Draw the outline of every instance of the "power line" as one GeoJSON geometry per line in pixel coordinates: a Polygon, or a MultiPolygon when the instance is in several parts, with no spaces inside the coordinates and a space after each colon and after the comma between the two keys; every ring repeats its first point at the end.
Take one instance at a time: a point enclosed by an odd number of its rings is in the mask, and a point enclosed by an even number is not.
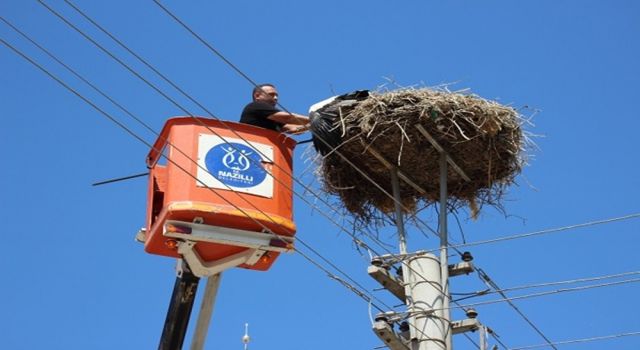
{"type": "Polygon", "coordinates": [[[195,37],[204,45],[221,59],[235,71],[257,88],[258,84],[254,81],[234,64],[229,60],[225,56],[206,41],[202,38],[194,31],[183,22],[169,10],[165,7],[158,1],[154,0],[154,2],[171,17],[180,24],[195,37]]]}
{"type": "Polygon", "coordinates": [[[492,280],[489,277],[482,269],[478,268],[477,270],[479,274],[486,283],[496,290],[509,305],[530,325],[534,330],[539,335],[554,349],[558,349],[555,346],[551,345],[551,340],[542,332],[540,328],[535,325],[507,296],[504,292],[500,290],[499,286],[492,280]]]}
{"type": "MultiPolygon", "coordinates": [[[[380,312],[384,312],[384,310],[375,304],[372,299],[377,299],[385,308],[390,309],[386,304],[382,302],[371,294],[365,293],[352,285],[343,279],[330,272],[329,270],[325,268],[320,264],[307,256],[307,255],[300,253],[298,249],[295,251],[301,254],[300,255],[312,264],[321,270],[326,273],[327,277],[336,281],[365,301],[373,306],[380,312]]],[[[344,274],[341,270],[337,270],[344,274]]],[[[317,255],[319,253],[313,252],[317,255]]],[[[333,264],[330,265],[334,266],[333,264]]]]}
{"type": "Polygon", "coordinates": [[[38,68],[51,78],[95,109],[101,113],[104,116],[117,125],[130,135],[141,142],[148,146],[154,147],[149,144],[143,139],[125,125],[101,109],[99,107],[72,88],[29,57],[27,56],[4,40],[5,39],[0,38],[0,42],[6,46],[27,61],[38,68]]]}
{"type": "MultiPolygon", "coordinates": [[[[612,339],[625,337],[630,336],[636,336],[640,335],[640,331],[635,332],[630,332],[611,335],[601,336],[586,338],[572,340],[553,342],[552,345],[563,345],[577,343],[581,343],[612,339]]],[[[537,345],[533,345],[521,347],[510,348],[507,350],[522,350],[540,348],[548,346],[548,344],[539,344],[537,345]]]]}
{"type": "Polygon", "coordinates": [[[459,301],[484,296],[501,292],[508,292],[517,290],[537,288],[553,286],[565,284],[571,284],[587,282],[616,278],[640,274],[640,271],[633,271],[629,272],[592,277],[550,282],[538,283],[500,289],[488,290],[490,289],[475,292],[465,293],[459,293],[456,295],[466,295],[456,300],[459,301]]]}
{"type": "Polygon", "coordinates": [[[492,338],[505,349],[506,349],[510,348],[507,346],[501,341],[499,336],[493,330],[489,329],[489,333],[494,337],[492,338]]]}
{"type": "Polygon", "coordinates": [[[593,277],[568,280],[525,285],[513,287],[491,291],[483,294],[484,295],[502,292],[512,291],[525,289],[545,287],[566,284],[570,284],[586,282],[597,281],[599,280],[616,278],[640,274],[640,271],[633,271],[627,272],[593,277]]]}
{"type": "MultiPolygon", "coordinates": [[[[458,248],[482,245],[530,237],[569,230],[579,228],[604,224],[638,218],[640,217],[640,212],[628,215],[606,219],[593,221],[584,223],[543,230],[520,234],[481,241],[472,242],[448,246],[451,248],[458,248]]],[[[437,251],[434,249],[430,250],[430,252],[437,251]]]]}
{"type": "Polygon", "coordinates": [[[452,307],[450,308],[466,308],[498,303],[510,300],[514,300],[525,299],[550,295],[558,294],[568,292],[579,291],[597,288],[626,284],[640,282],[640,278],[636,278],[634,279],[630,279],[619,281],[599,284],[586,286],[577,287],[561,289],[550,291],[529,294],[520,296],[510,297],[507,298],[508,300],[503,299],[486,301],[452,307]]]}
{"type": "MultiPolygon", "coordinates": [[[[493,300],[458,306],[449,307],[449,309],[466,308],[481,306],[491,304],[500,303],[506,301],[513,300],[524,299],[568,292],[585,290],[603,287],[633,283],[640,282],[640,278],[635,278],[637,279],[632,279],[620,281],[580,287],[562,289],[551,291],[531,294],[527,295],[512,297],[505,299],[493,300]]],[[[430,313],[444,309],[443,307],[438,309],[433,309],[426,312],[430,313]]],[[[409,312],[406,314],[420,314],[425,313],[422,311],[420,312],[415,312],[411,313],[409,312]]],[[[548,343],[541,346],[552,346],[551,342],[548,343]]]]}
{"type": "MultiPolygon", "coordinates": [[[[639,217],[640,213],[625,216],[601,220],[593,221],[585,223],[538,231],[494,239],[476,242],[467,243],[451,246],[454,247],[466,247],[497,242],[534,236],[584,227],[624,220],[639,217]]],[[[542,332],[512,301],[515,299],[523,299],[524,297],[509,298],[505,293],[504,295],[505,290],[500,289],[495,282],[490,279],[489,277],[481,268],[477,267],[477,270],[483,280],[491,286],[495,291],[490,293],[500,293],[503,299],[495,302],[506,301],[548,344],[555,349],[548,338],[542,332]]],[[[544,295],[544,294],[537,293],[541,295],[532,295],[529,297],[544,295]]],[[[469,297],[462,298],[458,300],[468,299],[469,297]]],[[[474,305],[466,305],[467,308],[474,305]]]]}
{"type": "Polygon", "coordinates": [[[480,345],[470,337],[467,333],[466,331],[465,333],[463,333],[466,339],[479,349],[480,349],[480,345]]]}
{"type": "Polygon", "coordinates": [[[0,20],[1,20],[28,41],[38,48],[63,67],[70,72],[76,77],[89,86],[110,102],[121,110],[126,114],[145,128],[159,137],[159,133],[141,119],[112,98],[102,90],[88,80],[44,47],[14,25],[4,18],[0,16],[0,20]]]}
{"type": "MultiPolygon", "coordinates": [[[[497,293],[499,293],[504,301],[507,301],[509,306],[532,328],[535,332],[549,344],[550,344],[550,340],[535,323],[516,306],[507,296],[503,291],[497,293]]],[[[476,271],[478,271],[478,274],[489,287],[495,290],[500,290],[500,289],[496,282],[491,279],[480,267],[476,265],[476,271]]],[[[464,232],[461,225],[459,225],[459,230],[464,238],[464,232]]],[[[500,342],[501,345],[506,348],[506,346],[500,342]]],[[[457,306],[461,304],[456,303],[457,306]]],[[[551,344],[550,346],[555,349],[551,344]]],[[[457,214],[456,217],[457,220],[457,214]]]]}

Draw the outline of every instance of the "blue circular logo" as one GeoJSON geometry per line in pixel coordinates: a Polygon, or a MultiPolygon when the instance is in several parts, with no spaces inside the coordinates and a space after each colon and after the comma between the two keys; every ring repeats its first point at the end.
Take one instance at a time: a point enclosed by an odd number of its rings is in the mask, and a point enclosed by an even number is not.
{"type": "Polygon", "coordinates": [[[245,145],[237,143],[224,143],[212,147],[207,153],[205,159],[205,164],[207,169],[213,177],[221,182],[230,186],[245,188],[257,186],[265,180],[267,174],[261,165],[261,158],[257,151],[245,145]]]}

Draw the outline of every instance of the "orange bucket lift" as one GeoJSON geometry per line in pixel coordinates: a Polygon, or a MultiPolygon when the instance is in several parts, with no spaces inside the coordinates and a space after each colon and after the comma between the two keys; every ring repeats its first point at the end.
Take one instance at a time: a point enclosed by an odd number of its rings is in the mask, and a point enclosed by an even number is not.
{"type": "Polygon", "coordinates": [[[197,276],[209,276],[235,266],[257,270],[268,270],[280,253],[292,250],[296,230],[292,214],[292,156],[296,141],[278,132],[243,124],[191,117],[176,117],[167,121],[147,158],[147,165],[150,169],[148,191],[146,227],[139,236],[144,243],[145,251],[152,254],[184,258],[197,276]]]}
{"type": "Polygon", "coordinates": [[[148,253],[178,258],[177,276],[160,343],[159,349],[180,349],[184,340],[199,278],[210,276],[205,293],[215,296],[221,272],[229,268],[238,267],[264,271],[270,268],[281,252],[292,252],[296,227],[293,221],[292,170],[292,156],[296,141],[281,133],[245,124],[191,117],[175,117],[167,121],[146,160],[149,171],[146,225],[136,236],[148,253]]]}

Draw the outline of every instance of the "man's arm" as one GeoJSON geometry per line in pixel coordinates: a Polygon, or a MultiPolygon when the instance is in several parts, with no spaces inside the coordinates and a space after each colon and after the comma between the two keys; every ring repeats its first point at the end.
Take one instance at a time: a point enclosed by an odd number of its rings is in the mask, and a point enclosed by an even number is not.
{"type": "Polygon", "coordinates": [[[298,114],[285,112],[283,111],[279,111],[272,114],[267,117],[267,119],[283,124],[305,125],[310,122],[309,117],[298,114]]]}

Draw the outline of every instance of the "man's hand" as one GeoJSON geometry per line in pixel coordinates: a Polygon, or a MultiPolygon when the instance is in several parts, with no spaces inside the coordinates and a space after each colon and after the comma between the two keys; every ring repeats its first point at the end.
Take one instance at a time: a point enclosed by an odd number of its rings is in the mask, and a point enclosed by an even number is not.
{"type": "Polygon", "coordinates": [[[297,135],[305,132],[309,129],[310,125],[309,123],[304,125],[286,124],[281,128],[281,131],[286,133],[291,134],[297,135]]]}

